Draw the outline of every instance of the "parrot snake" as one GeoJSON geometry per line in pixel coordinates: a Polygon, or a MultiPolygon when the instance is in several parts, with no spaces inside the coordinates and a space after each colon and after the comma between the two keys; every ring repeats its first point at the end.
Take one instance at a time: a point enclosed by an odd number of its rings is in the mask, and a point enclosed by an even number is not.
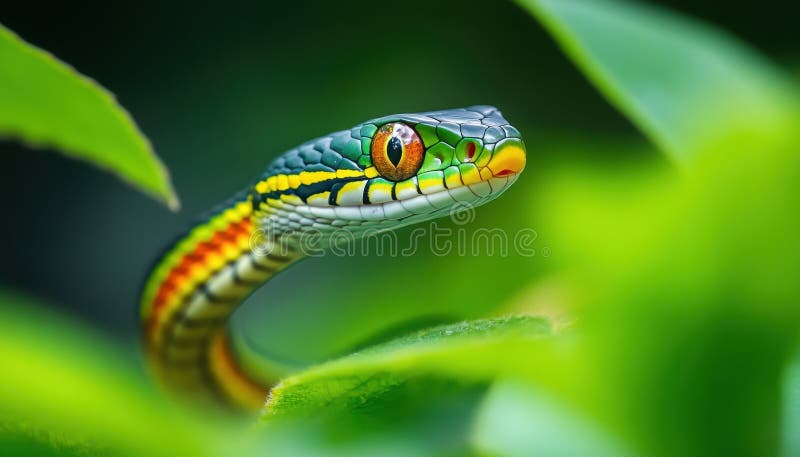
{"type": "Polygon", "coordinates": [[[161,385],[181,396],[252,410],[262,407],[271,386],[278,380],[249,372],[241,365],[227,328],[230,315],[254,291],[279,272],[305,257],[300,240],[312,233],[323,240],[341,229],[357,238],[370,231],[387,230],[447,215],[456,204],[478,206],[495,198],[511,186],[526,165],[525,147],[519,131],[508,123],[497,109],[488,105],[467,108],[381,117],[310,141],[277,157],[254,183],[212,211],[170,245],[149,274],[141,295],[140,316],[146,356],[161,385]]]}

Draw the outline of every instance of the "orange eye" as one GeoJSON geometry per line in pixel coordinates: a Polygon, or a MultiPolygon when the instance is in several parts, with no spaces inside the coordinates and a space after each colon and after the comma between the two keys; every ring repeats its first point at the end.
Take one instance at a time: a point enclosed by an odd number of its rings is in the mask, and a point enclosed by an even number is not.
{"type": "Polygon", "coordinates": [[[376,132],[371,145],[371,155],[372,163],[383,178],[393,181],[402,181],[414,175],[420,169],[424,156],[424,147],[421,140],[413,128],[401,123],[391,123],[383,126],[376,132]]]}

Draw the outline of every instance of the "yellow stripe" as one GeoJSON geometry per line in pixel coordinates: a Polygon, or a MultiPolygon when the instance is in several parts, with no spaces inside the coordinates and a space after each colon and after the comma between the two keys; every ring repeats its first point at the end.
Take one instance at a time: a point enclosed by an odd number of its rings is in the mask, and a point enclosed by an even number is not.
{"type": "Polygon", "coordinates": [[[299,175],[300,180],[303,185],[310,185],[335,178],[335,172],[316,171],[318,172],[301,172],[299,175]]]}
{"type": "Polygon", "coordinates": [[[365,171],[344,169],[329,172],[327,171],[304,171],[297,174],[288,175],[284,174],[273,175],[268,178],[257,183],[255,187],[258,192],[263,194],[275,191],[284,191],[290,189],[296,189],[302,185],[310,185],[334,179],[369,177],[374,177],[378,175],[377,171],[372,167],[365,171]]]}
{"type": "Polygon", "coordinates": [[[481,176],[476,166],[472,164],[467,163],[465,164],[460,164],[459,167],[461,174],[462,180],[465,185],[475,184],[481,181],[481,176]]]}
{"type": "Polygon", "coordinates": [[[260,181],[260,182],[256,184],[255,188],[257,192],[262,193],[262,194],[270,192],[269,185],[268,187],[269,182],[269,178],[268,180],[260,181]]]}
{"type": "Polygon", "coordinates": [[[341,188],[337,194],[336,199],[337,204],[341,205],[344,204],[360,204],[363,200],[363,190],[367,183],[366,179],[347,183],[341,188]]]}
{"type": "Polygon", "coordinates": [[[378,173],[377,169],[373,166],[366,169],[365,168],[364,174],[367,178],[371,179],[376,177],[379,176],[379,171],[378,173]]]}
{"type": "Polygon", "coordinates": [[[307,198],[307,204],[314,206],[329,206],[329,201],[330,193],[328,190],[323,192],[312,195],[307,198]]]}
{"type": "Polygon", "coordinates": [[[277,183],[276,184],[277,190],[282,191],[289,189],[289,184],[288,177],[285,175],[280,174],[282,175],[277,175],[276,178],[277,183]]]}
{"type": "Polygon", "coordinates": [[[438,171],[433,171],[431,172],[424,173],[418,176],[418,183],[421,191],[425,194],[432,193],[444,189],[444,184],[443,173],[438,171]]]}
{"type": "Polygon", "coordinates": [[[370,203],[380,203],[387,202],[392,200],[391,195],[393,184],[385,181],[377,180],[372,182],[369,188],[368,192],[368,196],[370,203]]]}
{"type": "Polygon", "coordinates": [[[456,167],[448,167],[445,171],[445,183],[446,187],[451,189],[460,186],[462,183],[460,173],[456,167]]]}
{"type": "Polygon", "coordinates": [[[300,197],[296,195],[290,194],[284,194],[280,195],[280,200],[286,203],[294,205],[303,205],[304,203],[300,197]]]}
{"type": "MultiPolygon", "coordinates": [[[[168,275],[186,254],[194,250],[199,243],[209,240],[215,232],[223,229],[232,223],[238,223],[250,214],[252,207],[251,197],[244,201],[239,202],[210,218],[208,222],[194,228],[168,252],[154,269],[145,287],[140,308],[140,314],[143,319],[147,319],[150,314],[155,296],[159,288],[168,275]]],[[[174,305],[173,301],[178,301],[181,297],[176,297],[166,306],[170,311],[174,305]]],[[[213,258],[214,263],[210,266],[217,268],[217,259],[213,258]]]]}
{"type": "Polygon", "coordinates": [[[336,177],[339,178],[349,178],[362,177],[364,176],[364,172],[357,170],[340,169],[336,171],[336,177]]]}
{"type": "Polygon", "coordinates": [[[395,191],[398,199],[403,199],[412,197],[418,195],[417,188],[417,181],[413,178],[409,178],[409,179],[396,183],[395,191]]]}

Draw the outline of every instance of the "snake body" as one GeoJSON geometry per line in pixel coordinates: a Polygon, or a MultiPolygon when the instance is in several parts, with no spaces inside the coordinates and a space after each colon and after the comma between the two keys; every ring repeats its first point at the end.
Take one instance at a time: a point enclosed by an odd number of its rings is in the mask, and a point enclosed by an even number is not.
{"type": "Polygon", "coordinates": [[[248,295],[275,275],[305,256],[307,239],[315,240],[324,248],[335,233],[347,233],[353,238],[447,215],[455,205],[466,204],[476,206],[496,198],[514,182],[525,165],[525,147],[518,130],[510,125],[496,108],[477,105],[471,108],[382,117],[308,142],[277,157],[256,182],[218,207],[170,245],[150,273],[142,293],[140,311],[145,351],[158,379],[170,390],[185,396],[252,410],[262,406],[273,380],[244,371],[226,331],[229,317],[248,295]]]}

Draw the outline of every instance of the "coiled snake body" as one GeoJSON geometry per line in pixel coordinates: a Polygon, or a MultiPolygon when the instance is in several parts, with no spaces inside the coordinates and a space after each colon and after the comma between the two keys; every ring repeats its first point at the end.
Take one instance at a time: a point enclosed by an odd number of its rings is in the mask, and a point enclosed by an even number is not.
{"type": "Polygon", "coordinates": [[[343,230],[355,237],[447,215],[456,204],[480,205],[497,197],[515,181],[525,165],[525,147],[518,130],[510,125],[498,110],[486,105],[469,108],[383,117],[308,142],[275,158],[258,181],[223,204],[172,244],[148,276],[141,298],[141,318],[145,348],[153,369],[163,384],[182,395],[209,399],[247,409],[261,408],[274,379],[259,379],[242,369],[227,335],[227,319],[252,291],[304,256],[303,237],[308,236],[323,243],[336,231],[343,230]]]}

